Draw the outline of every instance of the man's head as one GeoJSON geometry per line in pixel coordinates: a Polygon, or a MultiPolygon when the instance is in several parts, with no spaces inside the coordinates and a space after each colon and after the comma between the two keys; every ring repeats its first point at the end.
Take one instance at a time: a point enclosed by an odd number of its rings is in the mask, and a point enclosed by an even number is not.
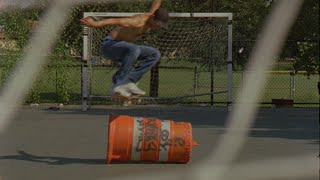
{"type": "Polygon", "coordinates": [[[163,8],[158,8],[160,9],[157,9],[153,15],[153,18],[150,23],[151,27],[151,28],[156,30],[162,28],[166,28],[164,29],[168,28],[169,16],[169,14],[167,10],[163,8]]]}

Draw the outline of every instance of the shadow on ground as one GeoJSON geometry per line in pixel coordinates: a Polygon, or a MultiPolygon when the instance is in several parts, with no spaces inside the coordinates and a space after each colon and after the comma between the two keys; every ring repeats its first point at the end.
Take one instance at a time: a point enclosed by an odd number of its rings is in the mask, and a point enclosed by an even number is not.
{"type": "MultiPolygon", "coordinates": [[[[49,156],[44,156],[34,155],[30,153],[28,153],[24,151],[18,150],[16,155],[12,155],[0,156],[0,161],[3,160],[12,160],[25,161],[32,162],[41,163],[49,165],[63,165],[74,164],[95,165],[105,165],[107,164],[106,159],[94,159],[74,158],[61,157],[49,156]]],[[[139,161],[135,162],[114,162],[111,164],[181,164],[179,163],[175,163],[155,162],[146,162],[139,161]]]]}
{"type": "Polygon", "coordinates": [[[17,160],[33,162],[42,163],[50,165],[57,165],[76,164],[106,164],[106,160],[104,159],[86,159],[76,158],[56,157],[52,157],[33,155],[28,153],[24,151],[17,151],[18,155],[14,155],[0,156],[0,160],[17,160]]]}

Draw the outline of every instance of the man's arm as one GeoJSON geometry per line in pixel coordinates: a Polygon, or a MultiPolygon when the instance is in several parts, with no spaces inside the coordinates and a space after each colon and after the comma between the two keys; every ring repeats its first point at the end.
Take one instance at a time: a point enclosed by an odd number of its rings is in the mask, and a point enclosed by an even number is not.
{"type": "Polygon", "coordinates": [[[156,10],[160,8],[162,1],[163,0],[154,0],[154,1],[150,10],[149,13],[154,14],[156,10]]]}
{"type": "Polygon", "coordinates": [[[136,15],[131,17],[125,18],[114,18],[104,19],[99,21],[95,21],[90,17],[84,18],[79,21],[83,22],[86,25],[90,27],[97,27],[114,26],[118,26],[130,28],[131,27],[135,28],[136,27],[141,27],[144,25],[145,21],[146,18],[141,16],[142,15],[136,15]]]}
{"type": "Polygon", "coordinates": [[[80,21],[86,25],[90,27],[102,27],[110,25],[111,26],[113,25],[117,25],[118,23],[116,19],[108,19],[96,21],[92,20],[95,19],[91,17],[87,17],[80,20],[80,21]]]}

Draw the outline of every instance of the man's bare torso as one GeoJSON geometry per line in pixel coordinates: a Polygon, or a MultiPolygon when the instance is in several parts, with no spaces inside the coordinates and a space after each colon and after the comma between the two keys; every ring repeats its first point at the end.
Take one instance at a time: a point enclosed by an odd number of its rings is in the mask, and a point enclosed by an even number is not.
{"type": "Polygon", "coordinates": [[[150,31],[150,27],[148,26],[147,21],[150,16],[149,14],[143,14],[139,15],[136,15],[134,19],[134,20],[139,22],[140,25],[136,27],[117,27],[111,31],[110,35],[115,39],[122,41],[133,42],[137,40],[144,34],[149,31],[150,31]]]}
{"type": "Polygon", "coordinates": [[[134,42],[139,39],[142,35],[148,31],[149,31],[149,29],[148,27],[136,28],[128,28],[118,27],[114,29],[113,29],[111,33],[110,34],[113,38],[118,40],[130,42],[134,42]]]}

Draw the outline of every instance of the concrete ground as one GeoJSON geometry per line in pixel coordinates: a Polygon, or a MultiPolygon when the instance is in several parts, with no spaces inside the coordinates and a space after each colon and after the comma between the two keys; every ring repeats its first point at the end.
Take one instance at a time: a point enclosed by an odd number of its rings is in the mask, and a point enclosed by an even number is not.
{"type": "MultiPolygon", "coordinates": [[[[124,174],[137,173],[142,173],[146,171],[158,171],[162,169],[187,166],[192,166],[203,161],[214,148],[219,138],[225,130],[225,124],[228,114],[227,110],[220,108],[198,107],[148,107],[125,108],[100,106],[92,109],[88,112],[81,112],[79,107],[66,107],[58,111],[45,110],[48,107],[39,107],[35,108],[23,107],[16,115],[7,131],[0,135],[0,180],[65,180],[92,180],[119,176],[124,174]],[[141,163],[115,164],[105,165],[106,151],[108,116],[110,112],[117,114],[159,118],[193,123],[193,137],[201,145],[193,148],[192,160],[188,165],[170,164],[145,164],[141,163]]],[[[313,154],[316,159],[319,153],[319,108],[311,108],[279,109],[269,108],[260,108],[254,125],[244,147],[235,163],[241,163],[285,157],[294,157],[307,154],[313,154]]],[[[305,180],[319,180],[319,172],[315,172],[314,176],[305,178],[305,180]]]]}

